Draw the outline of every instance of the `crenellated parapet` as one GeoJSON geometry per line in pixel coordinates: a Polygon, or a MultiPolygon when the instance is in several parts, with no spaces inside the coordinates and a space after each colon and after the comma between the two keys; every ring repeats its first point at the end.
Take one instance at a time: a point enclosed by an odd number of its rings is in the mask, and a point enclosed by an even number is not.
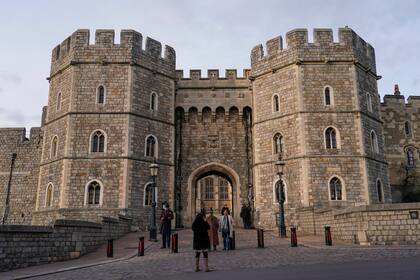
{"type": "Polygon", "coordinates": [[[376,69],[374,48],[355,33],[352,29],[346,27],[339,29],[339,38],[338,42],[334,42],[332,29],[314,29],[313,36],[313,42],[308,42],[308,29],[295,29],[286,33],[286,41],[287,47],[283,47],[283,40],[281,36],[272,39],[267,41],[265,51],[261,43],[254,47],[251,52],[251,74],[253,77],[279,69],[288,65],[299,64],[307,62],[310,63],[318,63],[352,62],[360,66],[366,71],[376,75],[376,69]]]}
{"type": "Polygon", "coordinates": [[[120,44],[115,44],[115,31],[103,29],[96,30],[94,44],[90,45],[90,31],[86,29],[79,29],[59,45],[54,48],[52,52],[51,71],[51,77],[69,65],[73,65],[91,63],[95,63],[104,65],[111,64],[123,64],[138,65],[169,76],[173,76],[174,74],[176,59],[176,54],[174,49],[167,44],[162,51],[162,44],[154,39],[147,37],[144,50],[142,46],[143,35],[135,30],[122,30],[120,34],[120,44]]]}
{"type": "Polygon", "coordinates": [[[178,89],[195,88],[199,88],[203,89],[205,88],[213,90],[218,89],[237,89],[241,88],[244,89],[248,89],[250,85],[249,77],[250,73],[250,69],[244,69],[242,72],[242,76],[238,76],[238,70],[234,69],[226,69],[224,77],[220,75],[220,71],[217,69],[211,69],[207,70],[207,76],[203,77],[200,69],[193,69],[189,71],[189,77],[184,77],[184,70],[176,70],[176,74],[177,86],[178,89]]]}
{"type": "Polygon", "coordinates": [[[409,96],[406,101],[404,95],[385,95],[384,98],[383,102],[381,104],[382,109],[389,108],[394,108],[392,109],[403,111],[410,108],[415,109],[420,109],[420,96],[409,96]]]}
{"type": "Polygon", "coordinates": [[[225,75],[224,77],[220,76],[220,71],[217,69],[211,69],[207,70],[207,77],[203,77],[200,69],[192,69],[190,70],[189,71],[189,77],[184,77],[184,70],[176,70],[176,76],[177,80],[229,80],[248,79],[250,71],[250,69],[243,69],[242,76],[238,76],[238,70],[236,69],[226,69],[225,71],[225,75]]]}
{"type": "Polygon", "coordinates": [[[0,128],[0,142],[4,145],[8,145],[12,147],[20,147],[21,145],[25,145],[32,144],[39,145],[41,138],[41,127],[34,127],[30,129],[29,138],[26,134],[26,129],[22,127],[23,128],[18,128],[0,128]]]}

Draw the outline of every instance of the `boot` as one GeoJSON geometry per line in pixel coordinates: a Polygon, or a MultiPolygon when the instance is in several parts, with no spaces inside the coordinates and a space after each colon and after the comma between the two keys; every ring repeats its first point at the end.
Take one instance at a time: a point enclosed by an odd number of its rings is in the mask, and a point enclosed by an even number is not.
{"type": "Polygon", "coordinates": [[[196,264],[195,272],[196,272],[200,271],[199,266],[199,258],[200,257],[196,258],[195,266],[196,264]]]}
{"type": "Polygon", "coordinates": [[[210,270],[208,266],[208,258],[204,258],[205,272],[210,272],[210,270]]]}

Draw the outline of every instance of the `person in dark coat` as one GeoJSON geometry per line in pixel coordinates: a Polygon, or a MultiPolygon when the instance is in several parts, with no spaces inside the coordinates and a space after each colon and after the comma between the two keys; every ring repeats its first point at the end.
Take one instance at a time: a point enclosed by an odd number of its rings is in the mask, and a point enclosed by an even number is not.
{"type": "Polygon", "coordinates": [[[251,227],[251,211],[250,207],[245,204],[244,203],[241,209],[240,217],[242,218],[244,227],[246,229],[250,229],[251,227]]]}
{"type": "Polygon", "coordinates": [[[162,247],[160,248],[170,248],[171,225],[171,221],[174,219],[174,215],[172,211],[167,203],[164,203],[162,212],[160,217],[161,225],[162,243],[162,247]]]}
{"type": "Polygon", "coordinates": [[[195,251],[195,270],[196,272],[200,271],[199,264],[200,254],[202,251],[204,260],[205,267],[205,271],[208,272],[210,271],[208,267],[208,250],[210,247],[210,239],[208,233],[208,231],[210,228],[209,224],[206,221],[205,217],[202,213],[198,213],[192,225],[193,235],[193,248],[195,251]]]}

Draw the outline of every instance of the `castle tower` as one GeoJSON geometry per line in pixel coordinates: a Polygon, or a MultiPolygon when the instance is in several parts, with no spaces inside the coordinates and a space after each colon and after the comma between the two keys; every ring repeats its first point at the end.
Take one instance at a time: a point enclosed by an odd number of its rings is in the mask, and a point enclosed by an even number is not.
{"type": "Polygon", "coordinates": [[[308,43],[308,33],[306,29],[295,29],[286,34],[287,48],[283,48],[282,38],[278,37],[268,41],[265,55],[262,45],[255,46],[251,53],[251,73],[253,92],[253,117],[254,169],[257,222],[264,226],[274,225],[278,205],[276,197],[277,178],[274,163],[281,152],[286,163],[285,172],[283,177],[286,188],[286,198],[287,220],[291,223],[299,224],[304,218],[297,209],[316,209],[386,202],[391,200],[387,167],[384,157],[384,149],[382,125],[380,118],[380,102],[378,93],[374,49],[349,28],[340,28],[339,33],[339,42],[334,42],[331,29],[315,29],[313,43],[308,43]]]}
{"type": "Polygon", "coordinates": [[[114,44],[114,30],[96,30],[94,45],[89,44],[89,30],[78,30],[54,49],[52,55],[48,109],[44,127],[43,148],[37,196],[36,211],[34,215],[33,224],[44,224],[59,218],[81,219],[97,221],[103,216],[115,216],[120,214],[134,219],[135,224],[142,226],[148,222],[146,212],[149,207],[151,194],[149,165],[156,158],[160,167],[157,182],[158,205],[165,200],[171,200],[173,181],[166,178],[173,178],[174,101],[175,51],[166,45],[163,57],[161,43],[150,38],[146,38],[146,48],[142,50],[142,35],[136,31],[128,30],[121,31],[120,44],[114,44]]]}

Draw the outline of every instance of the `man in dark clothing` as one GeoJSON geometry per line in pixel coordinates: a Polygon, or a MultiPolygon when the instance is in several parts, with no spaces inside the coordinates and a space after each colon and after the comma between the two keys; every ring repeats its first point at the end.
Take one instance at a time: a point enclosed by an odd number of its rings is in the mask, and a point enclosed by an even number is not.
{"type": "Polygon", "coordinates": [[[251,227],[251,218],[250,207],[244,204],[243,205],[241,209],[240,217],[242,218],[244,227],[246,229],[250,229],[251,227]]]}
{"type": "Polygon", "coordinates": [[[166,203],[164,203],[162,212],[160,217],[161,225],[162,243],[162,247],[160,248],[170,248],[171,232],[171,222],[174,218],[174,214],[173,214],[172,210],[169,209],[169,205],[166,203]]]}

